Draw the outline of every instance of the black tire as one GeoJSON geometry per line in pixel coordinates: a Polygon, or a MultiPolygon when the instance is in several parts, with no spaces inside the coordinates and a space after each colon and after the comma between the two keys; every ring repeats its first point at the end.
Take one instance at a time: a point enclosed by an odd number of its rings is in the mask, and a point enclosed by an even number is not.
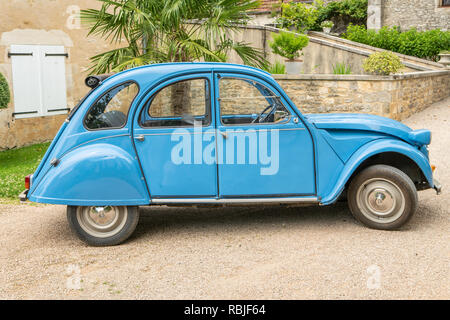
{"type": "Polygon", "coordinates": [[[417,208],[418,201],[417,192],[413,182],[405,173],[398,169],[387,165],[375,165],[367,168],[356,175],[351,182],[348,189],[348,205],[353,216],[359,221],[370,228],[384,230],[391,230],[398,229],[410,220],[417,208]]]}
{"type": "Polygon", "coordinates": [[[120,244],[130,237],[134,231],[139,221],[139,212],[138,207],[134,206],[111,207],[93,207],[67,206],[67,217],[69,225],[80,239],[89,245],[94,246],[111,246],[120,244]],[[89,214],[89,210],[94,210],[97,208],[100,210],[103,208],[112,208],[114,209],[113,229],[109,231],[99,230],[94,230],[95,226],[104,227],[100,224],[91,224],[93,220],[85,217],[89,214]],[[120,214],[120,218],[115,219],[115,216],[120,214]],[[119,223],[115,222],[114,221],[121,219],[119,223]],[[87,220],[91,220],[88,223],[87,220]]]}

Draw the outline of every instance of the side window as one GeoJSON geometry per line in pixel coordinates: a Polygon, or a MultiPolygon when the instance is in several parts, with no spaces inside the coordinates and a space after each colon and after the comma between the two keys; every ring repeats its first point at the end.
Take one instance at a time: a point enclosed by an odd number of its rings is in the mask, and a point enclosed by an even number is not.
{"type": "Polygon", "coordinates": [[[226,125],[237,124],[276,123],[287,122],[290,116],[289,111],[285,108],[280,98],[264,85],[258,82],[246,79],[228,78],[221,78],[219,82],[221,122],[226,125]]]}
{"type": "Polygon", "coordinates": [[[138,85],[132,81],[113,88],[106,93],[91,106],[84,120],[84,123],[87,128],[92,130],[104,128],[121,128],[126,124],[128,112],[134,99],[139,91],[138,85]]]}
{"type": "Polygon", "coordinates": [[[193,79],[176,82],[169,85],[160,90],[154,95],[149,100],[144,108],[140,118],[140,125],[144,127],[168,127],[190,126],[196,124],[206,126],[210,124],[210,92],[208,79],[193,79]]]}

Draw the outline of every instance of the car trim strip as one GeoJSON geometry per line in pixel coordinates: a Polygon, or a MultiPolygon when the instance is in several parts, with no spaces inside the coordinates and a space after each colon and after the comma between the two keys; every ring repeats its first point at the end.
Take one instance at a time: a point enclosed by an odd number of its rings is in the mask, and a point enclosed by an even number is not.
{"type": "Polygon", "coordinates": [[[317,197],[278,197],[274,198],[270,197],[264,198],[228,198],[224,199],[208,198],[163,198],[152,199],[151,203],[155,204],[186,203],[224,204],[241,203],[318,203],[317,197]]]}

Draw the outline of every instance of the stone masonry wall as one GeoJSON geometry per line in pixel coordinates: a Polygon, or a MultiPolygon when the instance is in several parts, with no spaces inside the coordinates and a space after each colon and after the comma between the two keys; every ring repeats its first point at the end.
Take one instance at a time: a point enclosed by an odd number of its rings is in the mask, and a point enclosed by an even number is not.
{"type": "Polygon", "coordinates": [[[399,26],[403,29],[408,29],[412,27],[415,27],[420,30],[427,30],[439,28],[445,30],[450,30],[450,7],[441,7],[442,0],[410,0],[406,1],[402,0],[381,0],[381,26],[399,26]]]}
{"type": "Polygon", "coordinates": [[[439,71],[435,72],[421,72],[397,76],[382,77],[349,75],[315,75],[294,76],[280,75],[274,76],[302,113],[320,113],[339,112],[366,113],[384,116],[399,120],[406,118],[412,114],[424,109],[432,104],[449,96],[450,92],[450,71],[439,71]]]}

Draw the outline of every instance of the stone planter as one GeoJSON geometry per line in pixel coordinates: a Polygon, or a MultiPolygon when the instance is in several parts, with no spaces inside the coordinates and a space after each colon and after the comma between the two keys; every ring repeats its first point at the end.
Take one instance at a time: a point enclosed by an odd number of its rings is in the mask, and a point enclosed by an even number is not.
{"type": "Polygon", "coordinates": [[[286,74],[294,75],[296,74],[300,74],[302,69],[303,61],[301,60],[286,60],[285,63],[286,70],[286,74]]]}
{"type": "Polygon", "coordinates": [[[439,55],[440,58],[439,63],[441,63],[442,64],[448,68],[450,68],[450,53],[442,53],[440,54],[439,55]]]}
{"type": "Polygon", "coordinates": [[[330,34],[331,30],[331,27],[328,28],[324,27],[323,30],[326,34],[330,34]]]}

